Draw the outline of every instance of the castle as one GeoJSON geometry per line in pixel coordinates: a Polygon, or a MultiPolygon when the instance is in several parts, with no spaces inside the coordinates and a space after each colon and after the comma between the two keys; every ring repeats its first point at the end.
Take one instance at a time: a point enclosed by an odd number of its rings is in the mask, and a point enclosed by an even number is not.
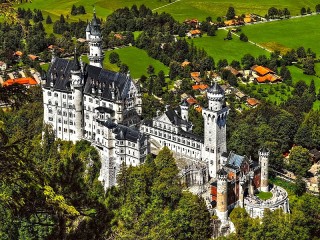
{"type": "MultiPolygon", "coordinates": [[[[259,150],[260,162],[255,162],[244,156],[239,156],[232,152],[227,155],[226,136],[226,121],[228,113],[223,89],[215,82],[207,91],[207,95],[209,102],[208,108],[202,111],[204,122],[204,137],[200,137],[192,133],[192,125],[188,117],[188,103],[184,100],[178,109],[167,108],[165,112],[161,113],[151,120],[141,121],[142,103],[139,87],[135,84],[130,75],[102,69],[104,56],[101,45],[102,41],[100,27],[95,14],[86,29],[86,39],[89,44],[90,51],[88,56],[90,63],[86,64],[78,60],[76,52],[73,60],[69,60],[58,58],[53,55],[51,64],[46,75],[43,79],[43,91],[44,123],[52,126],[56,137],[63,140],[76,141],[82,139],[88,140],[96,147],[100,154],[102,163],[99,180],[103,183],[104,189],[116,185],[116,177],[122,163],[134,166],[144,163],[146,156],[153,149],[160,149],[166,145],[178,157],[188,159],[194,163],[198,163],[203,167],[195,168],[190,165],[186,169],[183,176],[187,185],[203,185],[210,179],[214,179],[211,184],[212,205],[216,207],[216,215],[223,220],[227,220],[228,212],[235,206],[245,207],[252,216],[262,216],[264,207],[252,201],[255,190],[268,191],[268,150],[264,149],[259,150]]],[[[273,208],[282,207],[286,213],[289,209],[287,197],[284,203],[276,204],[273,208]]]]}

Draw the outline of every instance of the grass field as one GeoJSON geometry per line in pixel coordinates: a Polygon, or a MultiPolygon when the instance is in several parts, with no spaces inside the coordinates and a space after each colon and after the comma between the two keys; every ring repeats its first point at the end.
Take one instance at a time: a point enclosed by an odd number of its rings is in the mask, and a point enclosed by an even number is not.
{"type": "Polygon", "coordinates": [[[242,27],[242,31],[248,36],[249,40],[260,44],[272,50],[280,49],[287,50],[292,48],[296,49],[301,46],[304,46],[305,49],[310,48],[320,56],[320,46],[317,40],[320,39],[320,33],[319,29],[320,21],[320,15],[314,15],[316,16],[311,16],[286,20],[253,25],[242,27]]]}
{"type": "MultiPolygon", "coordinates": [[[[310,7],[313,12],[316,4],[320,2],[316,0],[303,1],[301,0],[285,0],[281,1],[277,0],[262,0],[258,1],[236,0],[224,1],[226,0],[201,0],[197,1],[193,0],[177,0],[175,3],[168,5],[168,1],[154,0],[111,0],[107,1],[101,0],[73,0],[69,1],[61,0],[33,0],[32,3],[25,3],[20,6],[27,8],[36,8],[41,9],[50,14],[55,18],[63,14],[65,15],[70,14],[71,7],[73,4],[78,5],[83,5],[88,13],[90,13],[93,4],[96,6],[97,16],[104,18],[116,9],[127,6],[130,7],[134,4],[138,6],[144,4],[152,9],[163,7],[155,11],[162,12],[166,12],[172,14],[174,18],[180,21],[183,21],[188,18],[195,18],[202,20],[209,16],[213,17],[214,20],[219,16],[225,16],[226,13],[229,6],[233,6],[236,10],[236,14],[240,15],[243,13],[255,13],[264,16],[270,7],[275,7],[278,9],[288,8],[292,15],[299,15],[301,7],[310,7]]],[[[71,20],[77,20],[79,16],[72,16],[71,20]]],[[[86,19],[89,17],[79,15],[81,19],[86,19]]]]}
{"type": "Polygon", "coordinates": [[[256,196],[263,200],[267,200],[271,198],[272,198],[273,194],[270,192],[258,192],[260,193],[256,194],[256,196]]]}
{"type": "Polygon", "coordinates": [[[221,59],[227,59],[230,64],[232,60],[242,61],[240,60],[245,54],[249,53],[256,57],[260,55],[264,55],[269,56],[269,52],[247,42],[240,41],[238,37],[234,36],[232,40],[224,40],[227,34],[225,30],[216,31],[217,36],[210,37],[205,35],[201,38],[187,39],[190,44],[193,40],[194,45],[201,49],[202,48],[211,56],[213,57],[216,63],[221,59]]]}
{"type": "MultiPolygon", "coordinates": [[[[147,71],[147,66],[152,65],[155,69],[156,75],[162,69],[167,76],[170,69],[159,61],[149,57],[145,51],[134,47],[126,47],[124,48],[118,49],[111,51],[106,51],[105,54],[104,64],[104,68],[114,71],[120,71],[116,64],[111,64],[109,61],[109,56],[111,52],[118,52],[121,62],[127,64],[129,67],[131,76],[134,78],[139,78],[143,75],[148,76],[147,71]]],[[[83,56],[83,61],[88,62],[87,56],[83,56]]]]}

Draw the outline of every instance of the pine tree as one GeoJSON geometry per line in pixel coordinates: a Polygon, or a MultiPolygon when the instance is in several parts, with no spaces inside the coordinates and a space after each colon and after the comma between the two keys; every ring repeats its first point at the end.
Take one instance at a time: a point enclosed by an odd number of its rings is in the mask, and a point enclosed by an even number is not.
{"type": "Polygon", "coordinates": [[[52,20],[49,14],[46,19],[46,24],[52,24],[52,20]]]}

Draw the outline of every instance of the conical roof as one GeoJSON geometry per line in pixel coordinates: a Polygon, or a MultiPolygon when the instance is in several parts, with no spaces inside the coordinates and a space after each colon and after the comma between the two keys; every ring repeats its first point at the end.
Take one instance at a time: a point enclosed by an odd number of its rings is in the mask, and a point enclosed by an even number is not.
{"type": "Polygon", "coordinates": [[[86,32],[90,32],[91,30],[91,28],[90,23],[88,23],[86,28],[86,32]]]}
{"type": "Polygon", "coordinates": [[[222,89],[220,85],[215,82],[214,83],[207,91],[208,93],[217,94],[224,94],[224,90],[222,89]]]}
{"type": "Polygon", "coordinates": [[[74,57],[73,64],[71,70],[73,71],[77,71],[81,70],[81,66],[78,59],[76,50],[75,48],[74,57]]]}
{"type": "Polygon", "coordinates": [[[217,175],[224,176],[226,176],[228,174],[224,168],[222,168],[217,171],[217,175]]]}
{"type": "Polygon", "coordinates": [[[269,149],[263,146],[263,147],[259,149],[259,152],[264,153],[269,153],[269,149]]]}
{"type": "Polygon", "coordinates": [[[189,105],[186,99],[184,99],[181,103],[181,104],[179,105],[188,107],[189,105]]]}

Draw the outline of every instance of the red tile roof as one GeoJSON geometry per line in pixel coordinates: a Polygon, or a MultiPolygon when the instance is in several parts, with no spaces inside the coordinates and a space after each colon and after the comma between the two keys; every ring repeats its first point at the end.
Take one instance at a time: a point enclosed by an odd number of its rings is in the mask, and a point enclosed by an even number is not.
{"type": "Polygon", "coordinates": [[[30,77],[26,77],[28,78],[22,78],[10,79],[4,82],[3,84],[4,88],[5,86],[9,86],[14,84],[31,85],[37,85],[37,81],[34,79],[30,77]]]}
{"type": "Polygon", "coordinates": [[[269,74],[263,75],[265,76],[258,77],[256,78],[257,82],[261,83],[270,82],[272,83],[277,81],[281,81],[281,78],[273,74],[267,73],[269,74]]]}
{"type": "Polygon", "coordinates": [[[192,97],[189,97],[187,100],[188,104],[191,105],[198,103],[197,102],[197,100],[192,97]]]}
{"type": "Polygon", "coordinates": [[[259,74],[261,76],[263,76],[269,73],[274,73],[273,71],[266,67],[260,66],[254,66],[252,70],[253,70],[259,74]]]}
{"type": "Polygon", "coordinates": [[[248,105],[253,106],[251,107],[258,105],[260,103],[257,99],[253,98],[248,98],[247,101],[248,105]]]}
{"type": "Polygon", "coordinates": [[[193,90],[204,90],[208,88],[208,85],[204,84],[197,84],[192,86],[193,90]]]}

